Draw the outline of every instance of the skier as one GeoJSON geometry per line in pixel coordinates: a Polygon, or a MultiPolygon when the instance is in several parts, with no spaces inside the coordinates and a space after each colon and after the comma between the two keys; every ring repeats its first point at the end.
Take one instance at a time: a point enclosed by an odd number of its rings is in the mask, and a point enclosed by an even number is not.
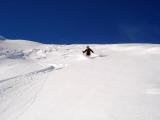
{"type": "Polygon", "coordinates": [[[90,56],[92,51],[92,53],[94,53],[92,49],[88,46],[87,46],[85,50],[82,52],[87,54],[86,55],[86,56],[90,56]]]}

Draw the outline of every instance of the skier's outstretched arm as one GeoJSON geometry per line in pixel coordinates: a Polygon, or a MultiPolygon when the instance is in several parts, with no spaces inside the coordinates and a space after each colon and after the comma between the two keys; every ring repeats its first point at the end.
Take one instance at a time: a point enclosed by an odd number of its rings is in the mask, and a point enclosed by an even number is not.
{"type": "Polygon", "coordinates": [[[91,49],[89,50],[93,53],[95,52],[91,49]]]}
{"type": "Polygon", "coordinates": [[[81,51],[84,53],[88,50],[84,50],[86,51],[81,51]]]}

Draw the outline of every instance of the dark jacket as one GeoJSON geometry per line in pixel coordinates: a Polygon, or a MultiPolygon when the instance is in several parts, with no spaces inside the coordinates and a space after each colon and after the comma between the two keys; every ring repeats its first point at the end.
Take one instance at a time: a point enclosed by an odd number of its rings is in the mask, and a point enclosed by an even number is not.
{"type": "Polygon", "coordinates": [[[94,53],[92,49],[88,48],[86,49],[84,49],[86,50],[82,52],[85,53],[86,53],[87,56],[90,56],[92,51],[92,53],[94,53]]]}

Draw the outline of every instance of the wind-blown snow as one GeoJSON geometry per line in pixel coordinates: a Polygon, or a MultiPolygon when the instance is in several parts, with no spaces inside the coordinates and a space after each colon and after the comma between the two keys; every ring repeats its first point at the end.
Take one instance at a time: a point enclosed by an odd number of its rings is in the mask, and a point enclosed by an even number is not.
{"type": "Polygon", "coordinates": [[[0,73],[0,120],[159,120],[160,118],[160,74],[160,45],[156,44],[125,44],[103,45],[90,45],[95,53],[90,57],[86,57],[82,54],[82,50],[85,49],[85,45],[47,45],[25,40],[5,40],[0,42],[0,64],[1,68],[0,73]]]}

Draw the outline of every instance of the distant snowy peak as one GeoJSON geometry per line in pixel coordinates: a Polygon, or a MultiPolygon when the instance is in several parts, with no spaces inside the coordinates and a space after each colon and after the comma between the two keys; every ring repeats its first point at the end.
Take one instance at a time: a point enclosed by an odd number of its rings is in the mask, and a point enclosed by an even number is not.
{"type": "Polygon", "coordinates": [[[41,43],[25,40],[20,40],[16,39],[18,40],[4,39],[6,40],[2,41],[1,40],[0,47],[4,46],[2,47],[8,47],[6,48],[21,50],[33,48],[37,46],[43,45],[41,43]]]}
{"type": "Polygon", "coordinates": [[[0,42],[0,58],[3,57],[5,57],[15,59],[25,59],[23,58],[32,59],[40,59],[45,58],[47,54],[49,54],[54,51],[56,51],[56,49],[54,45],[48,45],[36,42],[25,40],[11,40],[7,39],[5,40],[0,42]]]}
{"type": "Polygon", "coordinates": [[[13,59],[22,58],[22,59],[27,56],[24,55],[29,53],[27,52],[26,54],[26,51],[32,51],[32,50],[40,47],[40,49],[42,45],[43,47],[43,44],[39,43],[26,40],[16,40],[4,39],[6,40],[1,40],[0,43],[0,57],[15,58],[13,59]]]}

